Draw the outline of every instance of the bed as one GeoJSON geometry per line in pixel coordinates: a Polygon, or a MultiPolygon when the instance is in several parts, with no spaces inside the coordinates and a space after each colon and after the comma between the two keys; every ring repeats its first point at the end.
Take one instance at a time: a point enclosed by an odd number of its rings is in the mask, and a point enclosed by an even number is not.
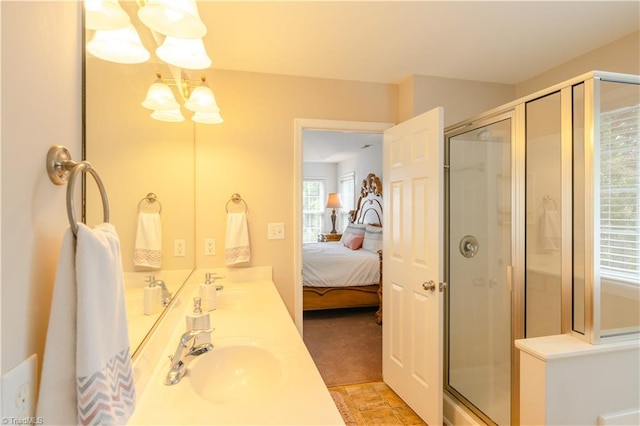
{"type": "Polygon", "coordinates": [[[382,322],[382,189],[381,180],[371,172],[363,181],[355,211],[350,211],[350,222],[339,241],[311,243],[303,245],[303,307],[304,311],[315,310],[364,307],[378,307],[375,317],[378,323],[382,322]]]}

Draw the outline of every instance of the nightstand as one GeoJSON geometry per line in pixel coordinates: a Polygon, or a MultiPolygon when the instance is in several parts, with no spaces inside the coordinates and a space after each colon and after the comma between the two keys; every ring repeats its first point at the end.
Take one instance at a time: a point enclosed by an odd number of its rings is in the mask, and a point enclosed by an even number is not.
{"type": "Polygon", "coordinates": [[[320,233],[318,236],[318,242],[332,242],[339,241],[341,238],[342,234],[340,233],[334,233],[336,234],[328,233],[320,233]]]}

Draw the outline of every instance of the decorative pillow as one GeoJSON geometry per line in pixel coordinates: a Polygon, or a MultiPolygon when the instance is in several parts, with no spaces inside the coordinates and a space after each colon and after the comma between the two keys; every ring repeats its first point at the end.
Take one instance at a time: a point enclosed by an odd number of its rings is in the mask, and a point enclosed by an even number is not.
{"type": "Polygon", "coordinates": [[[364,237],[364,235],[360,235],[353,233],[352,233],[344,240],[344,245],[352,250],[357,250],[361,248],[363,243],[364,237]]]}
{"type": "Polygon", "coordinates": [[[382,227],[373,225],[366,225],[363,243],[362,248],[375,253],[383,248],[382,233],[382,227]]]}
{"type": "Polygon", "coordinates": [[[343,232],[341,237],[340,242],[345,243],[347,237],[351,234],[361,235],[364,236],[365,232],[365,224],[360,224],[350,223],[343,232]]]}

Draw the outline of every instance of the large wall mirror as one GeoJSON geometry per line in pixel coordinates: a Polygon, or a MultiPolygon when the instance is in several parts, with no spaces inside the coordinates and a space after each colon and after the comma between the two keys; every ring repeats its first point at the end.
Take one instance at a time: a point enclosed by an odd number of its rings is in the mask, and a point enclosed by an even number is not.
{"type": "MultiPolygon", "coordinates": [[[[87,54],[85,61],[85,157],[99,173],[107,190],[110,206],[110,222],[115,226],[120,238],[123,268],[126,286],[127,309],[131,350],[135,357],[136,350],[162,314],[162,309],[144,310],[144,293],[149,275],[165,282],[168,292],[174,295],[192,272],[195,264],[194,242],[195,228],[194,210],[195,180],[195,129],[192,120],[174,123],[158,121],[151,118],[150,111],[141,106],[148,88],[156,80],[155,71],[166,72],[166,65],[151,62],[129,65],[104,61],[87,54]],[[159,268],[151,268],[134,264],[134,250],[157,245],[137,238],[138,230],[145,227],[146,235],[157,235],[158,224],[139,221],[140,213],[152,216],[159,211],[160,218],[161,252],[159,268]],[[147,202],[146,197],[150,193],[156,194],[157,202],[147,202]],[[183,241],[184,251],[178,247],[183,241]]],[[[86,221],[90,226],[103,221],[100,195],[89,179],[86,191],[86,221]]]]}

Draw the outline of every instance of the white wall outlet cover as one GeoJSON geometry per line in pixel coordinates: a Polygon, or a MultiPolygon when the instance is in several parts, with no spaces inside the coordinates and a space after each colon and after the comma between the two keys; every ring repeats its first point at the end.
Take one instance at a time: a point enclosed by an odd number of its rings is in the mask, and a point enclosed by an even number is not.
{"type": "Polygon", "coordinates": [[[280,239],[284,239],[284,223],[268,223],[268,233],[267,238],[270,240],[280,239]]]}
{"type": "Polygon", "coordinates": [[[2,415],[3,419],[23,419],[35,416],[35,401],[37,358],[37,354],[32,354],[31,356],[6,373],[2,377],[2,415]]]}

